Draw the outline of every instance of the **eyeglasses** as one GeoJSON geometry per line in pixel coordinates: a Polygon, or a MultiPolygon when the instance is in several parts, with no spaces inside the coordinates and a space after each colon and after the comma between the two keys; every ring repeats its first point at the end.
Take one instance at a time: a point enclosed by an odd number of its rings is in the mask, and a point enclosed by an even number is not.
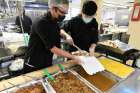
{"type": "Polygon", "coordinates": [[[59,8],[62,8],[60,7],[56,7],[56,10],[57,8],[60,13],[65,15],[66,13],[67,15],[67,11],[65,11],[59,8]]]}

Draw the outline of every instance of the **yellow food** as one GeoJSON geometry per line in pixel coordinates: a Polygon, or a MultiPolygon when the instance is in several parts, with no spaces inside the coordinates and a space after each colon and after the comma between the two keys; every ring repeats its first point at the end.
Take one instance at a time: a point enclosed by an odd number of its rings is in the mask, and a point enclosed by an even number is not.
{"type": "Polygon", "coordinates": [[[103,59],[99,59],[102,64],[105,68],[106,70],[112,73],[121,78],[127,78],[135,69],[131,67],[125,65],[116,61],[109,59],[105,58],[103,59]]]}

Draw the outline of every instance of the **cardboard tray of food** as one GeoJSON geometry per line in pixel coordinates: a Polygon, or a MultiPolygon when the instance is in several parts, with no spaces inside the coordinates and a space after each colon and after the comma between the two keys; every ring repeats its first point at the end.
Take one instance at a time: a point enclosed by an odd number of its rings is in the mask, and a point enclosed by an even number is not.
{"type": "Polygon", "coordinates": [[[48,78],[48,77],[45,79],[49,87],[50,85],[52,90],[53,88],[53,92],[50,93],[101,93],[101,92],[97,90],[89,83],[81,77],[80,78],[79,74],[71,70],[66,70],[68,71],[60,72],[59,72],[53,75],[53,77],[56,79],[53,81],[48,78]]]}

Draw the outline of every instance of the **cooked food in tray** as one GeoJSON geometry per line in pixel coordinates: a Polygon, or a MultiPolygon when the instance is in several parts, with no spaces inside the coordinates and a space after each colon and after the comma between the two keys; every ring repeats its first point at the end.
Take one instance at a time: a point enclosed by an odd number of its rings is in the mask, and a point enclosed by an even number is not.
{"type": "Polygon", "coordinates": [[[81,56],[88,56],[89,55],[88,52],[84,51],[76,51],[71,53],[74,55],[81,56]]]}
{"type": "Polygon", "coordinates": [[[24,87],[21,88],[11,92],[9,93],[46,93],[44,88],[42,84],[40,83],[36,83],[36,84],[24,87]]]}
{"type": "Polygon", "coordinates": [[[56,93],[97,93],[95,92],[91,89],[84,83],[80,80],[74,75],[72,73],[68,72],[69,73],[60,73],[60,74],[55,76],[55,81],[52,81],[48,80],[54,89],[55,89],[56,93]]]}
{"type": "Polygon", "coordinates": [[[100,72],[94,75],[88,75],[85,71],[81,66],[77,66],[74,68],[72,69],[74,70],[84,78],[92,84],[97,88],[104,92],[105,92],[112,88],[117,82],[117,80],[111,79],[111,78],[106,76],[102,73],[100,72]]]}
{"type": "Polygon", "coordinates": [[[118,62],[107,58],[102,58],[104,59],[99,59],[102,64],[105,68],[106,70],[112,73],[121,78],[125,78],[124,79],[126,78],[134,72],[136,70],[134,68],[130,67],[118,62]]]}
{"type": "Polygon", "coordinates": [[[117,42],[109,40],[102,42],[99,43],[101,44],[115,48],[119,48],[118,44],[117,43],[117,42]]]}

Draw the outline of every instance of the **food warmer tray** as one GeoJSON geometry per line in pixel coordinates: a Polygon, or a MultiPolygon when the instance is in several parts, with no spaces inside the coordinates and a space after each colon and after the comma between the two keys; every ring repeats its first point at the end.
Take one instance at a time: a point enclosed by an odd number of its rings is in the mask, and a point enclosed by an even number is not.
{"type": "MultiPolygon", "coordinates": [[[[67,70],[62,72],[60,71],[52,75],[54,77],[60,74],[62,74],[62,73],[67,75],[69,73],[73,75],[79,80],[83,83],[90,89],[95,93],[104,93],[102,92],[91,84],[86,80],[82,77],[76,72],[74,70],[68,69],[67,70]]],[[[57,93],[57,92],[53,87],[49,81],[49,78],[47,77],[46,76],[45,80],[47,84],[47,85],[51,90],[52,92],[49,93],[57,93]]]]}
{"type": "Polygon", "coordinates": [[[47,88],[43,80],[44,79],[39,79],[41,80],[34,80],[27,83],[22,84],[18,85],[14,85],[9,82],[9,84],[13,85],[13,87],[7,89],[2,91],[0,91],[0,93],[14,93],[20,89],[27,87],[32,86],[36,84],[41,84],[42,85],[44,90],[45,90],[45,93],[50,93],[47,88]]]}

